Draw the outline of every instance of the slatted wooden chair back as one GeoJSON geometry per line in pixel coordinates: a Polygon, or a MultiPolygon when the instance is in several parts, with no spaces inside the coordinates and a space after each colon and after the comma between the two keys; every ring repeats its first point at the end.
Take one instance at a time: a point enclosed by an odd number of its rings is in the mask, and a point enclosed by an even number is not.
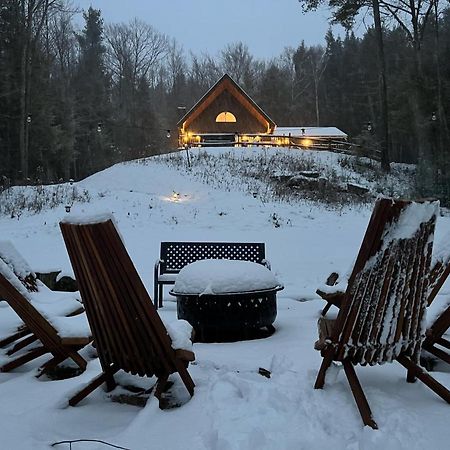
{"type": "Polygon", "coordinates": [[[335,347],[335,359],[340,360],[348,359],[355,364],[376,364],[391,361],[401,354],[411,357],[415,362],[418,358],[424,336],[423,319],[426,305],[427,279],[431,258],[432,242],[437,210],[437,203],[414,203],[382,199],[377,201],[352,273],[350,277],[342,308],[339,313],[332,339],[335,347]]]}
{"type": "Polygon", "coordinates": [[[23,285],[18,281],[15,275],[9,267],[0,259],[0,297],[6,300],[7,302],[29,329],[41,342],[48,351],[55,355],[65,355],[61,340],[56,331],[53,327],[30,302],[27,291],[23,285]]]}
{"type": "Polygon", "coordinates": [[[113,366],[134,374],[160,377],[175,372],[177,363],[174,351],[171,347],[171,342],[166,329],[154,308],[151,300],[136,270],[112,221],[109,219],[99,223],[82,224],[60,223],[61,229],[78,284],[101,363],[104,371],[113,366]]]}

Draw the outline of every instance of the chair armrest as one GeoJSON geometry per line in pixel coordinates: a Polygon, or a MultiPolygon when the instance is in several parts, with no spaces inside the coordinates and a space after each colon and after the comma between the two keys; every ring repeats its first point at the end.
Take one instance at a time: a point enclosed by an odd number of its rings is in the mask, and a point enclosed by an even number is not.
{"type": "Polygon", "coordinates": [[[181,361],[185,361],[190,362],[195,361],[195,356],[194,352],[188,350],[182,349],[176,349],[175,352],[177,358],[183,360],[181,361]]]}
{"type": "Polygon", "coordinates": [[[159,272],[159,268],[161,263],[161,260],[159,259],[157,259],[155,263],[154,268],[155,279],[156,279],[159,272]]]}
{"type": "MultiPolygon", "coordinates": [[[[319,296],[330,304],[334,305],[339,308],[343,305],[342,304],[347,286],[347,281],[345,276],[343,279],[339,279],[339,274],[336,272],[332,272],[328,277],[324,285],[320,286],[316,291],[319,296]]],[[[324,311],[328,311],[329,307],[328,305],[324,311]]]]}
{"type": "Polygon", "coordinates": [[[322,299],[340,308],[342,304],[345,295],[344,291],[327,292],[320,290],[322,289],[317,289],[316,292],[322,299]]]}

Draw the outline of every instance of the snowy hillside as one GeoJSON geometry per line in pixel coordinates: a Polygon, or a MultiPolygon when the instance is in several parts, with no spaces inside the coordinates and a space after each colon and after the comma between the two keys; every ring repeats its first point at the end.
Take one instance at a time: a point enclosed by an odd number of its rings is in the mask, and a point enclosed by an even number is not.
{"type": "MultiPolygon", "coordinates": [[[[212,450],[281,449],[322,449],[330,445],[338,449],[397,449],[448,448],[450,407],[421,384],[406,384],[406,372],[398,363],[372,368],[357,368],[380,431],[364,429],[345,378],[337,369],[323,392],[312,388],[321,361],[320,354],[313,349],[318,313],[324,304],[314,292],[332,270],[350,268],[358,250],[377,194],[408,196],[412,189],[413,167],[396,165],[388,177],[382,179],[371,161],[325,152],[300,152],[287,149],[243,149],[190,150],[190,168],[184,152],[116,165],[78,183],[46,187],[16,188],[0,194],[0,235],[14,244],[36,272],[61,270],[63,275],[72,271],[58,226],[59,221],[67,215],[112,211],[129,252],[149,292],[153,292],[153,265],[159,254],[159,243],[166,240],[239,241],[260,241],[266,243],[266,253],[275,275],[286,288],[279,293],[275,334],[266,339],[220,344],[193,344],[197,361],[189,369],[197,387],[194,397],[180,408],[161,411],[153,398],[144,409],[111,402],[100,389],[75,408],[65,407],[67,397],[99,372],[98,360],[90,359],[87,371],[80,376],[62,381],[38,380],[33,377],[40,361],[30,363],[14,373],[0,374],[0,412],[2,449],[43,449],[53,442],[67,439],[94,438],[132,449],[203,449],[212,450]],[[367,188],[367,194],[348,193],[348,183],[367,188]],[[257,374],[260,367],[273,372],[270,379],[257,374]]],[[[436,234],[437,249],[450,233],[450,217],[439,217],[436,234]]],[[[167,320],[176,319],[176,305],[165,289],[165,306],[159,313],[167,320]]],[[[446,386],[450,387],[450,369],[439,365],[433,375],[446,386]]],[[[98,443],[73,443],[73,449],[102,449],[106,447],[98,443]]],[[[444,288],[436,303],[450,294],[450,287],[444,288]]],[[[174,379],[180,395],[185,395],[182,386],[174,379]]],[[[0,302],[0,316],[7,308],[0,302]]]]}

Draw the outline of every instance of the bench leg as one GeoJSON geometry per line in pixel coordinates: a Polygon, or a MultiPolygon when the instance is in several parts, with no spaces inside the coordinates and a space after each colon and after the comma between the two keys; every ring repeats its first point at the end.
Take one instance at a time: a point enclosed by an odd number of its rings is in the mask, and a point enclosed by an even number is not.
{"type": "Polygon", "coordinates": [[[158,286],[159,294],[158,292],[159,303],[159,307],[163,307],[163,284],[159,284],[158,286]]]}
{"type": "Polygon", "coordinates": [[[154,298],[153,300],[155,309],[158,309],[159,300],[158,297],[158,283],[156,279],[155,278],[154,285],[154,298]]]}

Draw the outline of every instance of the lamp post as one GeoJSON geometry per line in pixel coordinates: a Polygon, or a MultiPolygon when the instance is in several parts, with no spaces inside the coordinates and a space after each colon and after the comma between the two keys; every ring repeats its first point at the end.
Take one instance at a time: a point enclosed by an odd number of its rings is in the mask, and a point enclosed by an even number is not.
{"type": "Polygon", "coordinates": [[[30,129],[32,120],[32,116],[29,112],[25,117],[24,132],[24,145],[23,160],[21,164],[21,170],[19,171],[21,174],[19,178],[23,178],[26,182],[28,179],[28,160],[30,133],[30,129]]]}
{"type": "Polygon", "coordinates": [[[435,111],[433,111],[430,118],[431,122],[431,130],[432,150],[432,154],[434,161],[436,161],[438,146],[438,117],[435,111]]]}
{"type": "MultiPolygon", "coordinates": [[[[177,118],[178,122],[185,114],[187,109],[187,107],[183,105],[179,105],[178,107],[177,105],[177,118]]],[[[178,141],[180,147],[182,144],[181,134],[179,130],[178,141]]]]}

